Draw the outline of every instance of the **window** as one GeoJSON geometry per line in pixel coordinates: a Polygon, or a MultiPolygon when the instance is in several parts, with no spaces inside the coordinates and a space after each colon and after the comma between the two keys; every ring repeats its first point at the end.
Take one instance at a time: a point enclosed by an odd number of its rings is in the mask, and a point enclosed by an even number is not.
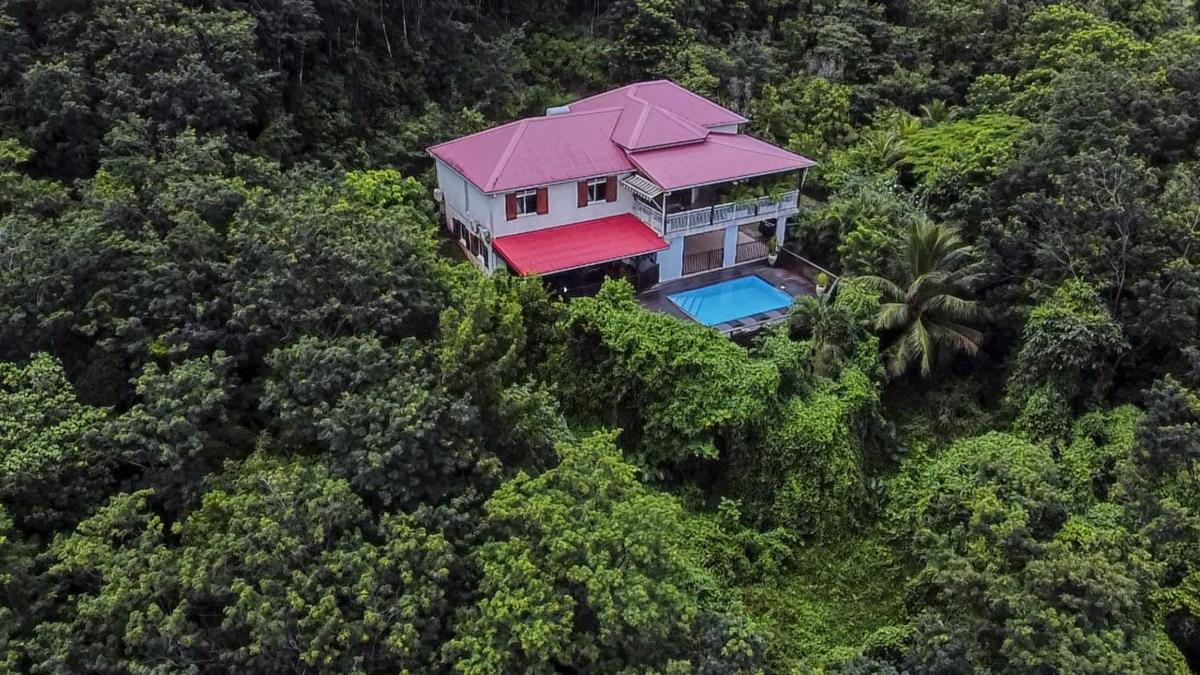
{"type": "Polygon", "coordinates": [[[507,220],[513,220],[520,217],[536,214],[545,215],[549,212],[548,188],[542,187],[540,188],[530,189],[507,193],[504,197],[505,205],[505,212],[507,220]]]}
{"type": "Polygon", "coordinates": [[[587,198],[589,204],[600,202],[607,201],[607,186],[608,182],[607,178],[590,179],[587,183],[587,198]]]}
{"type": "Polygon", "coordinates": [[[466,244],[467,230],[463,223],[457,219],[453,219],[453,229],[454,235],[461,243],[466,244]]]}
{"type": "Polygon", "coordinates": [[[537,189],[521,191],[515,193],[516,201],[516,215],[519,216],[529,215],[537,213],[537,189]]]}

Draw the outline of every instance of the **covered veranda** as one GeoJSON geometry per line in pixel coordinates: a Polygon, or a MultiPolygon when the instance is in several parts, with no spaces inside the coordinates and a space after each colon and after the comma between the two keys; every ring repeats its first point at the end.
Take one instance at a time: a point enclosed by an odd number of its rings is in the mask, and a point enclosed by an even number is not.
{"type": "Polygon", "coordinates": [[[563,295],[572,296],[592,293],[608,278],[627,278],[639,291],[658,282],[656,253],[668,248],[668,243],[646,225],[631,215],[624,214],[496,238],[493,244],[496,253],[510,271],[522,276],[539,276],[546,280],[551,289],[563,295]]]}

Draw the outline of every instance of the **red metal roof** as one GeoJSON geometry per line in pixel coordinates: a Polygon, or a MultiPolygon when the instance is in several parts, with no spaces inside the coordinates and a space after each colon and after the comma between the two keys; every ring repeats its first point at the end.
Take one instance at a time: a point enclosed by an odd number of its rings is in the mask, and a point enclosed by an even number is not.
{"type": "Polygon", "coordinates": [[[428,151],[448,164],[486,193],[500,192],[564,181],[631,171],[633,167],[622,148],[613,143],[610,137],[622,113],[621,109],[614,108],[524,119],[433,146],[428,151]]]}
{"type": "Polygon", "coordinates": [[[696,143],[629,154],[630,159],[640,171],[666,191],[804,168],[814,165],[813,161],[746,134],[711,133],[703,143],[696,143]]]}
{"type": "Polygon", "coordinates": [[[655,80],[630,84],[571,103],[570,107],[572,111],[596,110],[614,107],[624,108],[631,100],[640,100],[659,107],[703,127],[709,127],[748,122],[746,118],[668,80],[655,80]]]}
{"type": "Polygon", "coordinates": [[[612,141],[629,151],[635,151],[701,141],[709,134],[707,129],[658,106],[639,100],[634,100],[624,108],[611,137],[612,141]]]}
{"type": "Polygon", "coordinates": [[[516,189],[632,171],[634,167],[627,153],[704,141],[711,127],[746,122],[745,118],[665,79],[628,85],[572,103],[569,113],[527,118],[433,146],[428,151],[452,167],[485,193],[508,192],[516,189]]]}
{"type": "Polygon", "coordinates": [[[662,250],[670,247],[655,232],[632,215],[623,214],[578,223],[496,238],[493,243],[494,248],[508,263],[511,268],[522,276],[539,275],[568,270],[662,250]]]}

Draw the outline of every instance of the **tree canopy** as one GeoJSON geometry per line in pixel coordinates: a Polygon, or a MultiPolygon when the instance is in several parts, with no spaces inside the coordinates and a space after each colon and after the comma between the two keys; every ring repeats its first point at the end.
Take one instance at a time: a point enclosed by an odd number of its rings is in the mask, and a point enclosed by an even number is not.
{"type": "Polygon", "coordinates": [[[827,0],[615,0],[471,3],[454,0],[0,0],[0,671],[27,673],[1076,673],[1188,673],[1200,668],[1200,5],[1162,0],[1079,3],[827,0]],[[748,118],[747,132],[815,160],[783,247],[836,273],[775,326],[738,339],[642,307],[628,282],[609,281],[593,296],[566,300],[540,280],[480,273],[442,236],[429,146],[633,81],[666,77],[748,118]]]}

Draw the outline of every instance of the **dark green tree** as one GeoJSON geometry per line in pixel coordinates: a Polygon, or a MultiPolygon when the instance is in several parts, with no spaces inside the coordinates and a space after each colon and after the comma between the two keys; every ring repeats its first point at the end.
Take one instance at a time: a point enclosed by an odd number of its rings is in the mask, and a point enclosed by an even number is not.
{"type": "Polygon", "coordinates": [[[1033,309],[1025,326],[1022,345],[1016,356],[1008,386],[1010,403],[1022,410],[1016,425],[1036,437],[1047,438],[1063,434],[1070,420],[1070,414],[1080,403],[1100,398],[1111,379],[1116,359],[1128,346],[1120,325],[1113,319],[1093,286],[1079,280],[1067,280],[1054,290],[1053,294],[1033,309]]]}
{"type": "Polygon", "coordinates": [[[469,486],[472,478],[484,481],[499,468],[494,457],[481,447],[482,433],[477,409],[439,384],[439,376],[411,343],[393,351],[383,347],[375,337],[323,341],[309,337],[269,355],[271,375],[264,388],[262,406],[272,420],[271,429],[281,447],[300,452],[322,450],[331,466],[371,502],[386,507],[414,507],[423,502],[437,503],[469,486]]]}

